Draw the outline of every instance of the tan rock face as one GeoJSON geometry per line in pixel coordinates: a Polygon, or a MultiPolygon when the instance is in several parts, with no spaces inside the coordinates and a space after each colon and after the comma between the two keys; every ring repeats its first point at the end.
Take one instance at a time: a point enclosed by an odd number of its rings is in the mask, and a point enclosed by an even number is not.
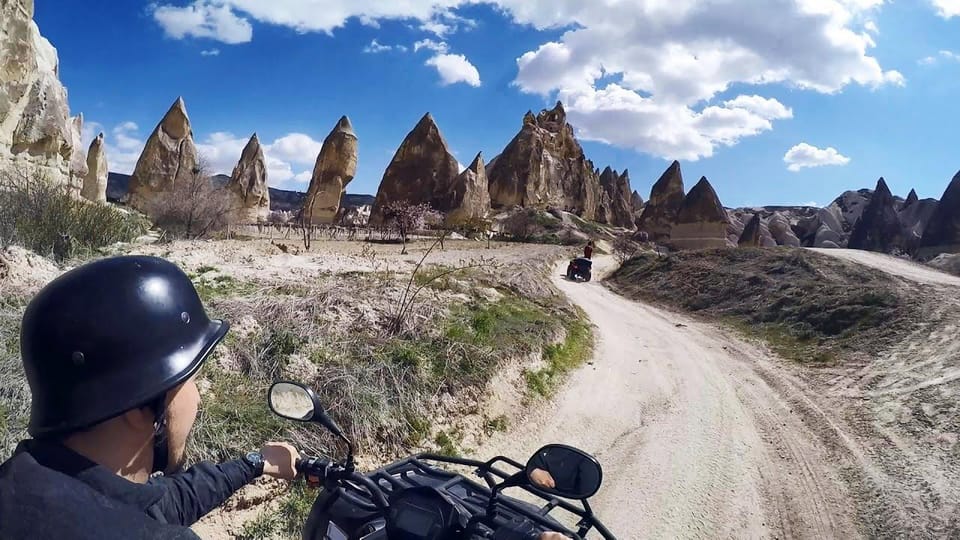
{"type": "Polygon", "coordinates": [[[71,145],[72,151],[69,166],[69,178],[68,182],[72,192],[78,197],[81,193],[84,180],[88,173],[87,160],[82,148],[82,137],[83,115],[81,114],[71,119],[71,145]]]}
{"type": "Polygon", "coordinates": [[[621,175],[607,167],[599,177],[603,193],[600,208],[596,217],[597,221],[618,227],[629,228],[634,227],[632,190],[630,186],[629,173],[625,170],[621,175]]]}
{"type": "Polygon", "coordinates": [[[347,116],[343,116],[325,139],[315,165],[303,213],[306,220],[315,224],[329,224],[336,220],[340,207],[340,203],[347,186],[355,177],[358,158],[358,139],[347,116]]]}
{"type": "Polygon", "coordinates": [[[566,121],[566,115],[562,104],[558,102],[554,109],[541,111],[536,117],[530,111],[525,115],[521,131],[488,166],[491,202],[494,208],[508,208],[516,206],[545,208],[549,207],[558,208],[578,215],[587,220],[596,219],[602,195],[599,178],[591,161],[587,160],[571,126],[566,121]]]}
{"type": "Polygon", "coordinates": [[[154,194],[171,189],[177,181],[186,181],[198,166],[198,158],[188,115],[182,98],[178,98],[171,107],[150,136],[140,157],[130,180],[129,189],[130,205],[139,208],[144,208],[146,203],[154,194]]]}
{"type": "Polygon", "coordinates": [[[101,132],[92,142],[87,153],[87,167],[88,171],[83,180],[83,186],[81,192],[81,196],[91,201],[106,203],[106,191],[109,173],[108,168],[108,164],[104,149],[104,136],[101,132]]]}
{"type": "Polygon", "coordinates": [[[446,224],[452,224],[462,223],[473,219],[483,218],[490,212],[491,206],[489,191],[489,186],[482,155],[478,153],[472,163],[454,181],[445,206],[450,209],[446,218],[446,224]]]}
{"type": "Polygon", "coordinates": [[[71,166],[75,153],[83,154],[79,144],[79,136],[74,137],[74,120],[70,116],[66,90],[58,79],[59,61],[57,51],[41,34],[33,19],[34,9],[33,0],[1,0],[0,5],[0,167],[12,167],[21,170],[37,170],[56,182],[70,182],[71,166]]]}
{"type": "Polygon", "coordinates": [[[651,241],[664,241],[670,239],[672,227],[676,222],[678,214],[684,202],[684,187],[681,168],[679,162],[674,161],[652,187],[650,197],[641,216],[637,222],[638,231],[647,232],[651,241]]]}
{"type": "Polygon", "coordinates": [[[676,224],[671,231],[670,243],[677,249],[689,250],[719,248],[728,246],[727,233],[728,217],[715,191],[706,178],[702,177],[685,198],[677,216],[676,224]]]}
{"type": "Polygon", "coordinates": [[[266,221],[270,211],[269,190],[267,180],[267,169],[262,148],[257,135],[253,134],[243,151],[240,159],[231,176],[228,187],[233,196],[231,207],[234,221],[243,224],[249,224],[266,221]]]}
{"type": "Polygon", "coordinates": [[[406,201],[412,204],[428,203],[434,210],[445,212],[449,210],[447,206],[449,194],[460,172],[458,162],[449,150],[448,146],[432,116],[428,113],[423,117],[412,131],[406,136],[386,170],[378,190],[371,214],[371,224],[378,225],[383,221],[383,209],[389,204],[396,201],[406,201]]]}

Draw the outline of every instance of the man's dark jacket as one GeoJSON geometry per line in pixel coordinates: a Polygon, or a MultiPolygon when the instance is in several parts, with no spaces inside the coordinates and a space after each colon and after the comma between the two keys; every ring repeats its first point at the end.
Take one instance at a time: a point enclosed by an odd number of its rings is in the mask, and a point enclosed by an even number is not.
{"type": "Polygon", "coordinates": [[[36,539],[198,539],[188,527],[221,504],[236,491],[253,480],[257,473],[254,466],[241,459],[217,465],[207,462],[200,463],[182,473],[151,479],[146,485],[131,482],[57,443],[30,440],[20,443],[12,457],[0,466],[0,540],[36,539]]]}

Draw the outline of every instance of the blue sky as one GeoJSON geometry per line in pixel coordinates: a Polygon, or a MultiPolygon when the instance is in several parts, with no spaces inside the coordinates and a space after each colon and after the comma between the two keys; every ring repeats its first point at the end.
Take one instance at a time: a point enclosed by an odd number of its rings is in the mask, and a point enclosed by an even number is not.
{"type": "Polygon", "coordinates": [[[86,0],[79,2],[37,1],[35,18],[43,34],[57,47],[73,113],[84,112],[88,138],[105,131],[112,170],[130,172],[144,141],[177,95],[185,98],[197,142],[217,171],[229,174],[250,134],[256,131],[268,148],[272,186],[305,190],[320,143],[343,113],[350,117],[360,140],[359,171],[348,192],[373,194],[400,140],[430,110],[460,162],[467,165],[478,151],[491,160],[519,130],[523,114],[563,100],[588,156],[599,167],[629,168],[633,187],[644,196],[673,158],[681,161],[688,190],[702,174],[711,180],[725,205],[829,203],[842,190],[872,187],[881,175],[901,197],[914,187],[922,197],[938,197],[960,167],[960,0],[758,0],[705,2],[693,0],[501,0],[479,3],[457,0],[386,2],[371,0],[161,0],[157,2],[86,0]]]}

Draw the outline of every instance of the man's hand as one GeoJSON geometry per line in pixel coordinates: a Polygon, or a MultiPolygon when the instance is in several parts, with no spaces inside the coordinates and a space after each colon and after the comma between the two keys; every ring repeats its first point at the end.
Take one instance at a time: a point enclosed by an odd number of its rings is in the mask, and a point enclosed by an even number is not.
{"type": "Polygon", "coordinates": [[[537,468],[530,473],[530,480],[537,486],[543,488],[554,489],[556,486],[553,478],[547,471],[537,468]]]}
{"type": "Polygon", "coordinates": [[[556,532],[544,532],[539,536],[538,540],[570,540],[570,538],[563,534],[556,532]]]}
{"type": "Polygon", "coordinates": [[[292,445],[285,443],[271,442],[265,444],[261,450],[264,460],[264,474],[276,478],[291,481],[297,477],[296,462],[299,457],[299,453],[292,445]]]}

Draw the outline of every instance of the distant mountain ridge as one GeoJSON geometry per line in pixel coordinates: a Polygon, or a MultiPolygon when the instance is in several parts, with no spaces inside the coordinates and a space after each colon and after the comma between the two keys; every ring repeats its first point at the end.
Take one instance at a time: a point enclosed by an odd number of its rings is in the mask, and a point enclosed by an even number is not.
{"type": "MultiPolygon", "coordinates": [[[[270,211],[281,211],[296,212],[302,208],[306,198],[306,192],[279,189],[270,187],[270,211]]],[[[111,172],[108,177],[107,198],[110,202],[116,203],[121,201],[128,191],[130,179],[130,175],[111,172]]],[[[342,198],[341,206],[347,208],[354,208],[373,204],[375,196],[363,194],[348,194],[342,198]]],[[[229,175],[214,175],[211,179],[217,186],[225,186],[230,180],[229,175]]]]}

